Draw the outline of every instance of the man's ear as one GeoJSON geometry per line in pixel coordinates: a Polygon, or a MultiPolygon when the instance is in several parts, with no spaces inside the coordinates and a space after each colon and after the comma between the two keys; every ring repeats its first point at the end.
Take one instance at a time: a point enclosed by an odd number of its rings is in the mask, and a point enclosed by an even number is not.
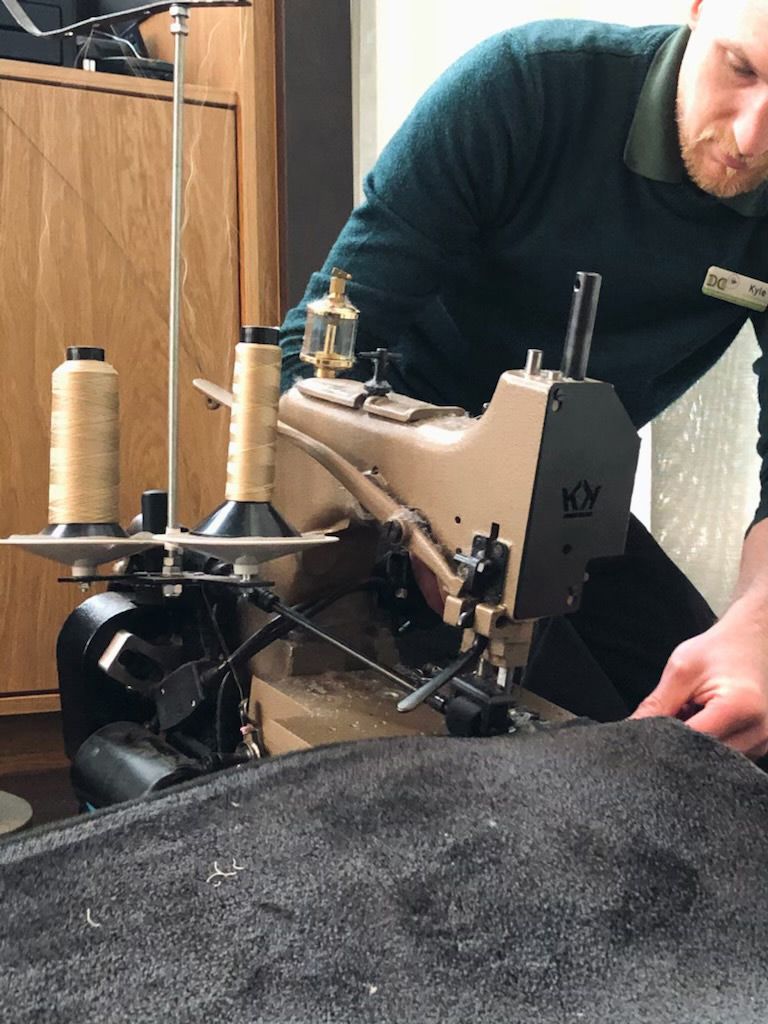
{"type": "Polygon", "coordinates": [[[688,26],[692,29],[694,29],[698,22],[700,17],[700,11],[703,1],[704,0],[692,0],[688,18],[688,26]]]}

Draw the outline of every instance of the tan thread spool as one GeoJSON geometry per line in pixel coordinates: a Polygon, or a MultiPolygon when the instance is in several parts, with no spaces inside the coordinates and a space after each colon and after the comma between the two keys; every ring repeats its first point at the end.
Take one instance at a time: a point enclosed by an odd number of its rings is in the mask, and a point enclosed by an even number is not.
{"type": "MultiPolygon", "coordinates": [[[[53,371],[49,493],[49,524],[97,523],[116,524],[119,516],[119,421],[118,375],[114,368],[97,356],[77,357],[75,349],[69,349],[67,360],[53,371]]],[[[95,353],[102,350],[89,349],[82,351],[95,353]]]]}
{"type": "Polygon", "coordinates": [[[225,496],[228,501],[270,502],[274,486],[276,430],[280,384],[281,351],[279,346],[239,342],[236,346],[226,485],[225,496]]]}

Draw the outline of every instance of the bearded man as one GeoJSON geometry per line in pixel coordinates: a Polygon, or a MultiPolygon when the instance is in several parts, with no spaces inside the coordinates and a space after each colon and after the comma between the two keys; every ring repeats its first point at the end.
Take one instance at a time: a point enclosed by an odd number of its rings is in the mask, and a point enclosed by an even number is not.
{"type": "MultiPolygon", "coordinates": [[[[321,273],[312,276],[302,304],[287,315],[282,336],[286,385],[297,373],[306,302],[326,292],[332,265],[351,272],[350,298],[361,309],[360,350],[386,346],[401,357],[389,374],[395,389],[425,400],[481,411],[502,371],[523,365],[528,347],[543,349],[545,366],[559,366],[574,271],[598,271],[604,278],[589,375],[612,383],[637,428],[659,414],[718,360],[750,314],[743,307],[701,293],[710,266],[768,282],[768,0],[693,0],[688,25],[636,28],[575,21],[540,22],[503,32],[477,47],[446,72],[423,97],[365,180],[365,199],[341,232],[321,273]]],[[[625,556],[593,562],[581,609],[575,615],[538,624],[525,684],[575,711],[600,719],[673,714],[755,758],[768,752],[768,372],[764,355],[756,366],[761,407],[758,450],[763,458],[761,502],[745,540],[739,582],[732,603],[720,620],[639,523],[631,520],[625,556]]],[[[765,314],[752,315],[763,352],[768,340],[765,314]]]]}

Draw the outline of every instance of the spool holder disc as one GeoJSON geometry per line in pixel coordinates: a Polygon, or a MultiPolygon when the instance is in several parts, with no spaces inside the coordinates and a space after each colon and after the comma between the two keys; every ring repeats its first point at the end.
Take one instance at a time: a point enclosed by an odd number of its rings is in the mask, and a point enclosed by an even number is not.
{"type": "Polygon", "coordinates": [[[16,534],[0,540],[0,545],[20,548],[25,551],[71,567],[73,577],[89,576],[96,566],[140,553],[158,545],[158,541],[150,534],[144,533],[125,538],[117,537],[54,537],[37,534],[28,535],[16,534]]]}

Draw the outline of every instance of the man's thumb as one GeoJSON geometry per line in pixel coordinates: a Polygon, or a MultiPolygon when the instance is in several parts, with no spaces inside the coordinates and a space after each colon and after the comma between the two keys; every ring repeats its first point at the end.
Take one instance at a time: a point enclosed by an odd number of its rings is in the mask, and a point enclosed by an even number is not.
{"type": "Polygon", "coordinates": [[[658,685],[639,705],[630,717],[636,719],[665,716],[676,716],[688,701],[690,696],[682,679],[665,671],[658,685]]]}

